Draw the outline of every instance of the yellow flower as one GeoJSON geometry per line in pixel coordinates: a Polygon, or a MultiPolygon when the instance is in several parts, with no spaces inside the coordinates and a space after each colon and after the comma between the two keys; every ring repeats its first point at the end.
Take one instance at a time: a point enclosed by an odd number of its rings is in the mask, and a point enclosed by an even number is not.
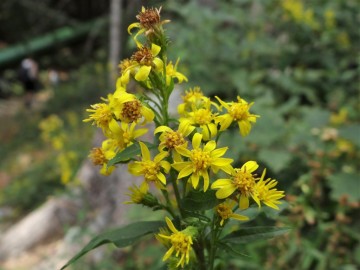
{"type": "Polygon", "coordinates": [[[154,112],[139,101],[134,95],[121,90],[117,90],[113,95],[109,95],[109,107],[116,118],[126,123],[138,122],[143,119],[142,125],[143,124],[150,122],[154,119],[154,112]]]}
{"type": "Polygon", "coordinates": [[[203,94],[200,88],[201,87],[196,87],[192,88],[188,89],[190,90],[185,91],[185,96],[181,96],[184,102],[178,105],[178,113],[181,115],[186,115],[186,113],[191,111],[194,107],[198,109],[204,107],[205,102],[208,102],[208,98],[203,94]]]}
{"type": "Polygon", "coordinates": [[[123,202],[126,204],[141,204],[145,196],[148,192],[148,190],[147,185],[143,185],[143,183],[140,187],[140,188],[134,185],[128,188],[131,193],[127,193],[126,195],[130,196],[131,200],[132,201],[123,202]]]}
{"type": "Polygon", "coordinates": [[[99,103],[91,105],[91,109],[87,109],[86,111],[91,113],[93,114],[90,114],[89,118],[83,120],[84,122],[88,122],[93,121],[93,125],[95,125],[103,129],[103,130],[107,130],[111,121],[114,121],[113,117],[112,112],[108,104],[104,103],[99,103]]]}
{"type": "Polygon", "coordinates": [[[154,134],[161,132],[161,134],[159,138],[160,139],[159,150],[160,151],[164,151],[165,147],[168,151],[173,151],[174,159],[176,161],[181,161],[181,157],[177,151],[177,147],[181,146],[184,148],[188,147],[187,146],[187,141],[184,139],[196,128],[186,124],[182,123],[181,122],[177,131],[175,131],[170,128],[166,126],[160,126],[155,129],[154,134]]]}
{"type": "Polygon", "coordinates": [[[109,146],[107,142],[108,141],[104,141],[101,148],[93,148],[89,155],[89,156],[92,161],[94,165],[98,165],[102,166],[100,173],[104,175],[110,175],[113,171],[115,168],[115,166],[112,166],[108,167],[107,165],[108,161],[114,157],[116,153],[107,147],[109,146]]]}
{"type": "Polygon", "coordinates": [[[130,24],[128,28],[128,33],[131,34],[131,30],[134,28],[140,28],[134,37],[135,43],[136,41],[137,46],[141,45],[141,43],[137,40],[137,36],[143,33],[147,36],[156,35],[162,35],[162,31],[161,26],[164,24],[169,22],[169,20],[165,20],[161,21],[160,15],[161,9],[153,8],[146,9],[145,7],[142,7],[141,11],[136,17],[139,21],[140,22],[130,24]]]}
{"type": "Polygon", "coordinates": [[[141,152],[142,160],[140,161],[136,161],[128,166],[130,173],[137,175],[143,175],[145,182],[144,182],[147,187],[149,182],[154,182],[157,187],[161,190],[166,184],[166,178],[162,171],[162,170],[166,173],[168,173],[170,169],[170,163],[164,160],[162,160],[168,156],[168,152],[162,152],[155,156],[153,161],[151,159],[150,152],[147,146],[143,142],[139,142],[141,148],[141,152]]]}
{"type": "Polygon", "coordinates": [[[201,142],[203,136],[197,132],[193,137],[192,142],[193,150],[189,150],[184,147],[180,146],[175,149],[183,156],[188,158],[188,161],[180,162],[175,162],[172,166],[179,172],[178,179],[190,176],[190,180],[194,188],[197,188],[201,176],[204,180],[204,184],[203,188],[205,192],[209,186],[209,175],[208,170],[211,168],[212,171],[216,173],[220,170],[222,170],[229,173],[233,170],[230,164],[234,160],[227,158],[220,158],[224,155],[228,148],[226,147],[216,149],[216,141],[210,141],[206,143],[203,149],[200,148],[201,142]]]}
{"type": "Polygon", "coordinates": [[[278,182],[274,179],[268,178],[264,180],[266,169],[264,169],[263,173],[260,179],[256,184],[256,188],[258,193],[258,197],[260,201],[264,203],[266,205],[274,209],[279,210],[278,206],[277,205],[282,203],[279,200],[285,196],[283,191],[279,191],[275,188],[274,188],[277,184],[278,182]]]}
{"type": "Polygon", "coordinates": [[[119,123],[115,121],[110,123],[109,131],[105,134],[109,139],[107,140],[108,144],[108,148],[110,148],[115,152],[119,152],[125,149],[126,147],[131,145],[135,139],[147,133],[148,129],[145,128],[141,129],[135,129],[136,125],[135,121],[134,123],[129,124],[122,122],[119,123]]]}
{"type": "Polygon", "coordinates": [[[239,97],[237,102],[233,102],[227,103],[221,100],[220,98],[216,97],[220,103],[227,111],[227,113],[216,117],[215,122],[220,124],[220,131],[226,130],[233,122],[237,122],[239,127],[240,133],[243,137],[244,136],[248,135],[251,129],[251,124],[256,122],[257,115],[250,114],[249,110],[253,103],[248,104],[247,102],[239,97]]]}
{"type": "Polygon", "coordinates": [[[129,65],[127,69],[124,70],[124,74],[130,74],[134,75],[135,80],[139,81],[143,81],[147,80],[151,71],[161,71],[163,67],[163,63],[160,58],[156,57],[159,53],[161,51],[161,47],[155,44],[151,44],[151,48],[145,47],[139,47],[137,51],[131,56],[131,65],[129,65]]]}
{"type": "Polygon", "coordinates": [[[214,123],[215,117],[210,108],[211,104],[210,100],[208,99],[206,103],[205,102],[204,107],[197,109],[193,108],[195,109],[193,111],[186,114],[186,116],[179,119],[180,123],[186,124],[195,127],[200,127],[202,132],[203,138],[206,142],[217,135],[217,125],[214,123]]]}
{"type": "Polygon", "coordinates": [[[248,161],[239,169],[234,169],[231,174],[231,179],[219,179],[214,182],[211,187],[213,189],[218,189],[215,196],[219,199],[224,199],[229,197],[235,192],[240,193],[239,207],[241,210],[245,209],[249,207],[249,197],[252,197],[255,202],[260,206],[260,201],[258,197],[258,193],[256,187],[256,180],[258,180],[252,173],[258,168],[258,164],[254,161],[248,161]]]}
{"type": "Polygon", "coordinates": [[[179,61],[178,59],[174,67],[171,61],[167,64],[166,69],[166,85],[169,86],[171,82],[171,79],[175,78],[177,79],[179,84],[183,82],[183,81],[187,82],[188,81],[187,77],[183,74],[177,71],[177,66],[179,61]]]}
{"type": "Polygon", "coordinates": [[[165,254],[163,258],[163,262],[164,261],[168,260],[172,255],[175,252],[176,259],[180,256],[178,263],[175,267],[184,267],[185,263],[188,264],[190,259],[190,252],[192,251],[193,237],[197,233],[196,228],[189,226],[185,230],[179,231],[177,230],[171,220],[167,216],[165,219],[168,226],[172,233],[171,235],[159,234],[158,233],[158,237],[168,240],[171,244],[170,248],[165,254]]]}
{"type": "Polygon", "coordinates": [[[230,218],[236,219],[237,220],[244,221],[249,220],[249,218],[245,216],[233,213],[233,209],[236,203],[232,200],[229,201],[226,201],[220,204],[216,207],[216,212],[219,216],[221,218],[220,225],[221,226],[223,226],[224,222],[225,221],[230,218]]]}

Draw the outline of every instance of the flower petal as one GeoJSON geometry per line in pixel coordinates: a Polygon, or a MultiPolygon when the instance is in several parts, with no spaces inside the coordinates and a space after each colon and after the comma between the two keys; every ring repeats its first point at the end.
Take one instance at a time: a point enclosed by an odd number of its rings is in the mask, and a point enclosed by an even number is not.
{"type": "Polygon", "coordinates": [[[239,208],[242,210],[244,210],[248,208],[249,206],[249,201],[248,197],[242,194],[241,194],[239,202],[239,208]]]}
{"type": "Polygon", "coordinates": [[[153,43],[151,45],[151,52],[153,56],[157,56],[161,50],[161,47],[153,43]]]}
{"type": "Polygon", "coordinates": [[[192,144],[194,149],[196,149],[200,147],[201,141],[203,136],[201,136],[203,135],[199,133],[195,133],[192,139],[192,144]]]}
{"type": "Polygon", "coordinates": [[[180,179],[185,177],[191,174],[192,172],[193,174],[193,167],[190,163],[189,165],[185,167],[180,171],[177,179],[180,179]]]}
{"type": "Polygon", "coordinates": [[[234,219],[242,221],[246,221],[249,220],[249,217],[237,214],[231,214],[230,217],[234,219]]]}
{"type": "Polygon", "coordinates": [[[141,150],[142,159],[145,160],[151,160],[150,152],[148,148],[143,142],[139,142],[139,143],[141,150]]]}
{"type": "Polygon", "coordinates": [[[210,141],[208,142],[207,142],[204,148],[204,151],[209,152],[213,151],[216,147],[216,142],[214,141],[210,141]]]}
{"type": "Polygon", "coordinates": [[[236,189],[236,187],[232,185],[228,185],[230,186],[223,187],[216,192],[216,197],[219,199],[224,199],[228,197],[233,194],[236,189]]]}
{"type": "Polygon", "coordinates": [[[167,217],[166,216],[165,220],[167,224],[167,225],[169,228],[173,233],[177,233],[178,231],[173,224],[171,220],[167,217]]]}
{"type": "Polygon", "coordinates": [[[148,77],[151,70],[151,66],[141,66],[141,67],[137,73],[136,72],[135,79],[138,81],[145,81],[148,77]]]}
{"type": "Polygon", "coordinates": [[[211,189],[218,189],[223,187],[232,185],[232,181],[229,179],[220,179],[216,180],[211,186],[211,189]]]}
{"type": "Polygon", "coordinates": [[[250,172],[251,173],[255,171],[259,166],[256,161],[249,161],[245,163],[241,168],[242,171],[250,172]]]}

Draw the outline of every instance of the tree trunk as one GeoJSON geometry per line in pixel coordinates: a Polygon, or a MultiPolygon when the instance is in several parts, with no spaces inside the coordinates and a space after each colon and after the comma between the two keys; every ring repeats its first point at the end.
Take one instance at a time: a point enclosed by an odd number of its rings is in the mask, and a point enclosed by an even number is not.
{"type": "Polygon", "coordinates": [[[109,27],[110,29],[109,40],[109,86],[112,87],[114,86],[116,78],[118,74],[118,66],[120,58],[121,48],[121,29],[122,7],[122,0],[111,0],[110,7],[110,22],[109,27]]]}

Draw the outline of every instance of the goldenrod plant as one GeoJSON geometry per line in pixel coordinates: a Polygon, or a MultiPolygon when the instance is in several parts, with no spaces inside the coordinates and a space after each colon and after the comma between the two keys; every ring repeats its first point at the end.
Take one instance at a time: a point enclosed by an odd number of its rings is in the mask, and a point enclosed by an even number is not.
{"type": "Polygon", "coordinates": [[[128,163],[128,169],[131,174],[142,177],[143,181],[139,186],[132,185],[128,193],[130,200],[124,203],[143,205],[155,211],[164,211],[165,220],[138,222],[97,236],[63,267],[65,268],[87,252],[105,243],[113,243],[118,247],[124,247],[132,244],[145,235],[153,234],[164,247],[163,261],[167,264],[169,269],[214,269],[221,258],[221,251],[243,255],[232,247],[234,243],[271,237],[287,232],[288,228],[247,226],[243,223],[251,219],[246,213],[249,208],[258,209],[265,206],[278,210],[281,199],[285,196],[283,191],[277,189],[277,181],[266,176],[266,169],[259,170],[260,166],[255,160],[248,160],[238,168],[234,165],[237,161],[226,157],[228,147],[218,147],[218,138],[233,125],[239,127],[239,138],[250,135],[253,126],[260,116],[251,112],[252,102],[248,102],[240,97],[235,101],[227,102],[217,97],[211,99],[203,94],[199,86],[187,90],[178,108],[179,118],[174,118],[168,114],[169,98],[176,85],[188,80],[186,76],[179,71],[179,59],[174,63],[168,60],[169,40],[164,31],[164,26],[170,20],[161,20],[160,14],[161,8],[143,8],[137,16],[138,22],[131,24],[128,28],[128,32],[133,35],[138,50],[128,59],[123,60],[119,65],[121,72],[116,84],[116,89],[99,103],[90,106],[88,118],[84,120],[102,129],[106,138],[99,147],[92,150],[90,156],[94,164],[101,166],[100,172],[105,175],[111,174],[119,163],[128,163]],[[144,142],[141,137],[149,131],[149,123],[155,123],[154,143],[144,142]],[[137,95],[128,92],[128,84],[132,80],[144,89],[137,95]],[[229,226],[229,219],[237,221],[229,226]]]}

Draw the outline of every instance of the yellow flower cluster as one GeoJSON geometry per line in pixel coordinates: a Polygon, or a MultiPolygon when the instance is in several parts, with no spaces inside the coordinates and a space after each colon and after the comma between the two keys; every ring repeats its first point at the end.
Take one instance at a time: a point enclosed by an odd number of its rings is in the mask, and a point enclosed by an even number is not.
{"type": "Polygon", "coordinates": [[[46,118],[40,122],[39,127],[41,131],[41,137],[43,141],[50,144],[57,154],[56,161],[60,175],[61,183],[68,184],[73,178],[74,170],[73,165],[79,158],[76,152],[71,150],[67,149],[68,142],[71,140],[65,131],[63,130],[64,124],[63,120],[58,116],[53,114],[46,118]]]}
{"type": "Polygon", "coordinates": [[[305,9],[304,5],[302,0],[283,0],[282,2],[282,6],[285,11],[287,11],[296,22],[305,24],[313,29],[317,29],[319,26],[319,24],[314,17],[314,11],[310,8],[305,9]]]}
{"type": "MultiPolygon", "coordinates": [[[[253,102],[249,103],[240,97],[235,101],[227,102],[217,97],[213,100],[203,94],[200,87],[191,88],[185,92],[182,103],[178,107],[179,119],[171,119],[168,114],[168,101],[175,84],[187,81],[187,77],[177,70],[179,61],[174,65],[166,57],[167,41],[162,26],[169,21],[161,21],[159,9],[142,9],[137,18],[139,22],[131,24],[128,29],[129,33],[135,28],[139,29],[133,38],[137,46],[137,51],[128,59],[123,60],[119,65],[121,72],[116,84],[116,90],[100,103],[94,104],[87,110],[90,114],[84,122],[91,122],[102,130],[106,138],[101,147],[93,149],[90,156],[94,164],[102,166],[101,173],[110,174],[116,166],[107,166],[108,162],[115,157],[119,157],[128,148],[138,145],[138,157],[133,156],[128,165],[129,173],[143,177],[143,183],[138,187],[133,185],[129,190],[130,201],[125,203],[143,204],[156,210],[165,210],[175,218],[184,216],[180,204],[183,197],[194,191],[214,194],[212,190],[217,190],[215,201],[222,200],[213,210],[216,217],[213,224],[220,228],[231,218],[245,222],[249,218],[235,212],[239,209],[243,210],[249,207],[251,198],[260,207],[261,203],[278,210],[279,200],[285,195],[276,189],[277,181],[269,178],[265,179],[265,169],[261,177],[257,177],[256,172],[259,166],[255,161],[249,161],[240,168],[233,168],[233,159],[224,157],[229,147],[218,147],[219,136],[234,125],[238,127],[241,136],[249,135],[259,116],[250,112],[253,102]],[[154,122],[156,126],[154,132],[157,144],[144,143],[138,139],[148,131],[144,124],[154,122]],[[131,79],[145,89],[140,98],[126,91],[126,90],[131,79]],[[155,199],[151,192],[151,186],[156,187],[160,194],[164,195],[163,201],[155,199]],[[177,200],[174,204],[168,197],[173,194],[177,200]],[[156,154],[152,154],[149,150],[157,148],[156,154]],[[226,176],[218,180],[219,173],[226,176]],[[139,41],[146,39],[146,44],[139,41]]],[[[190,224],[180,223],[181,231],[176,228],[170,219],[166,217],[166,222],[171,232],[167,234],[161,232],[156,236],[168,249],[162,260],[176,261],[176,267],[188,265],[198,234],[198,229],[190,224]]]]}

